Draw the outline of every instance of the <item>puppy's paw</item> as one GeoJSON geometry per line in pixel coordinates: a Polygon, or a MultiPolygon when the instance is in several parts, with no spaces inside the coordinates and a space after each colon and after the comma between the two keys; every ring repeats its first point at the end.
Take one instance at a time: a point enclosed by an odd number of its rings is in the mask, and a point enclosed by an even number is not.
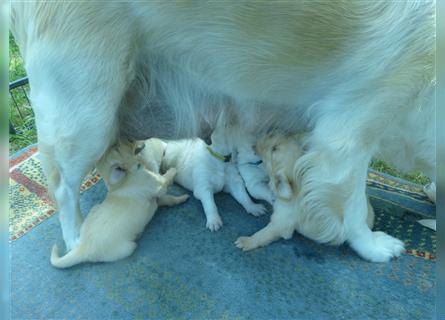
{"type": "Polygon", "coordinates": [[[235,242],[235,244],[236,246],[244,251],[249,251],[258,248],[256,241],[254,241],[253,237],[239,237],[235,242]]]}
{"type": "Polygon", "coordinates": [[[253,204],[250,206],[248,206],[245,208],[247,212],[255,216],[259,216],[264,214],[268,211],[267,210],[265,206],[261,204],[253,204]]]}
{"type": "Polygon", "coordinates": [[[400,256],[403,251],[404,253],[404,243],[401,241],[385,233],[380,231],[372,232],[372,237],[371,241],[367,242],[359,243],[355,247],[356,251],[364,258],[372,262],[388,262],[392,258],[400,256]]]}
{"type": "Polygon", "coordinates": [[[218,216],[214,216],[216,217],[207,218],[207,221],[206,226],[209,230],[213,232],[213,231],[217,231],[222,227],[223,223],[220,217],[218,216]]]}

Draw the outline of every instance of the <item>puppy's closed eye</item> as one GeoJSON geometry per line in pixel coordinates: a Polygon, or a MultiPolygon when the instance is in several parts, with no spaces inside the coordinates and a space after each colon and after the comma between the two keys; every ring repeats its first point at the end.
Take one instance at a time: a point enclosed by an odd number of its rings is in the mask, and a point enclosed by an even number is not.
{"type": "Polygon", "coordinates": [[[127,173],[127,171],[123,168],[117,165],[112,167],[109,180],[110,185],[113,185],[117,183],[122,180],[122,179],[127,173]]]}
{"type": "Polygon", "coordinates": [[[274,174],[270,182],[271,186],[277,197],[284,199],[291,199],[293,194],[293,190],[290,182],[284,173],[279,172],[279,173],[274,174]]]}
{"type": "Polygon", "coordinates": [[[136,147],[136,148],[134,152],[135,155],[138,155],[145,147],[145,143],[142,144],[136,147]]]}

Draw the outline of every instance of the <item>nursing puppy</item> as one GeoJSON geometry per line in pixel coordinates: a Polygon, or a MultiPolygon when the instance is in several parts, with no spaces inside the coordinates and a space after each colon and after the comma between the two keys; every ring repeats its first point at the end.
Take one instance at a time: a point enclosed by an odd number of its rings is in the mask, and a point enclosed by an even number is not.
{"type": "Polygon", "coordinates": [[[156,138],[152,138],[144,141],[143,148],[141,145],[141,150],[138,154],[138,156],[141,161],[148,170],[156,173],[160,173],[161,166],[164,155],[165,150],[167,143],[161,140],[156,138]]]}
{"type": "MultiPolygon", "coordinates": [[[[235,242],[236,246],[246,251],[270,244],[280,238],[289,239],[295,230],[307,237],[320,243],[341,244],[346,240],[342,224],[343,216],[326,215],[322,210],[319,214],[310,216],[301,209],[300,198],[298,197],[299,189],[298,182],[294,180],[294,171],[295,157],[303,156],[302,141],[303,134],[291,135],[285,135],[278,132],[274,132],[257,141],[256,150],[263,160],[270,177],[270,187],[276,196],[273,213],[269,225],[249,237],[239,237],[235,242]],[[293,224],[289,224],[289,221],[297,221],[293,224]]],[[[368,208],[367,225],[372,228],[374,220],[374,212],[368,200],[368,208]]],[[[338,194],[338,200],[344,195],[338,194]]]]}
{"type": "Polygon", "coordinates": [[[245,187],[244,182],[231,158],[232,154],[232,150],[231,143],[227,141],[226,137],[224,134],[225,130],[218,126],[212,134],[211,139],[212,142],[210,146],[200,139],[195,139],[175,141],[168,141],[165,150],[162,166],[162,170],[173,167],[177,169],[177,174],[175,178],[175,182],[192,191],[195,197],[201,201],[206,217],[206,227],[212,231],[216,231],[221,227],[223,223],[214,200],[213,194],[223,191],[232,195],[244,208],[249,213],[256,216],[264,214],[266,210],[263,205],[254,203],[247,193],[245,187]]]}
{"type": "Polygon", "coordinates": [[[247,137],[240,137],[235,144],[236,153],[236,157],[235,161],[240,174],[244,181],[247,190],[253,198],[266,201],[273,205],[274,197],[273,193],[268,185],[269,179],[261,159],[255,152],[254,147],[254,139],[251,135],[245,134],[247,137]]]}
{"type": "Polygon", "coordinates": [[[172,140],[198,137],[207,138],[216,123],[215,116],[232,103],[245,131],[260,135],[272,128],[291,133],[306,131],[304,155],[296,163],[294,180],[300,184],[301,209],[309,217],[323,210],[326,216],[343,216],[347,241],[360,256],[370,261],[385,262],[400,254],[400,244],[389,235],[370,230],[367,224],[366,174],[370,159],[385,147],[386,155],[410,170],[415,169],[434,174],[435,160],[435,0],[370,1],[340,0],[334,1],[125,1],[118,2],[88,1],[81,2],[57,1],[11,2],[11,30],[21,50],[31,87],[31,98],[36,118],[40,156],[49,187],[57,203],[63,236],[68,250],[76,244],[82,219],[79,209],[79,189],[84,177],[106,150],[119,137],[124,136],[139,140],[155,137],[172,140]]]}
{"type": "Polygon", "coordinates": [[[106,181],[109,191],[104,201],[92,208],[81,227],[79,242],[73,249],[63,256],[59,257],[57,245],[53,246],[51,257],[51,264],[58,268],[67,268],[82,262],[109,262],[122,259],[132,254],[137,245],[135,241],[155,214],[159,204],[172,206],[187,201],[188,195],[165,198],[161,201],[157,200],[166,195],[168,186],[173,182],[176,171],[172,168],[163,176],[145,170],[134,154],[129,152],[123,152],[123,148],[112,148],[105,157],[98,165],[98,170],[103,176],[106,181]]]}

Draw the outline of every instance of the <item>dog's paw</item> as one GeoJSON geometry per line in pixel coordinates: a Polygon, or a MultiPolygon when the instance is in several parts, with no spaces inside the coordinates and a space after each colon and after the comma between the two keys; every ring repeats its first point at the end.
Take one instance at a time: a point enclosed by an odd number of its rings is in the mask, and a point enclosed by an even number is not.
{"type": "Polygon", "coordinates": [[[400,256],[403,251],[404,253],[404,243],[401,241],[385,233],[380,231],[372,232],[372,238],[369,242],[365,243],[358,243],[355,247],[356,251],[364,258],[372,262],[388,262],[392,258],[400,256]]]}
{"type": "Polygon", "coordinates": [[[223,223],[220,217],[218,216],[210,218],[207,219],[207,221],[206,226],[209,230],[213,232],[213,231],[217,231],[222,227],[223,223]]]}
{"type": "Polygon", "coordinates": [[[429,184],[424,186],[423,189],[425,193],[432,202],[436,203],[436,186],[434,182],[433,182],[429,184]]]}
{"type": "Polygon", "coordinates": [[[244,251],[249,251],[258,248],[258,246],[256,242],[254,241],[253,237],[239,237],[235,242],[235,244],[236,246],[244,251]]]}
{"type": "Polygon", "coordinates": [[[253,204],[249,206],[248,206],[245,208],[247,212],[255,216],[259,216],[265,214],[267,211],[266,207],[264,205],[260,204],[253,204]]]}

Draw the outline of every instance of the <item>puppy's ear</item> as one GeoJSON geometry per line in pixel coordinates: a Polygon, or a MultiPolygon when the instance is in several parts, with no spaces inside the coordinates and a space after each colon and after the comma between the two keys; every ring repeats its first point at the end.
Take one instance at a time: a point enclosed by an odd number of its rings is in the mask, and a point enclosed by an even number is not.
{"type": "Polygon", "coordinates": [[[117,165],[114,165],[111,169],[109,180],[109,186],[113,186],[120,182],[126,175],[127,174],[126,170],[117,165]]]}
{"type": "Polygon", "coordinates": [[[290,182],[284,173],[280,172],[274,174],[270,182],[271,182],[271,186],[273,190],[278,198],[287,199],[287,200],[292,198],[293,192],[290,182]]]}

